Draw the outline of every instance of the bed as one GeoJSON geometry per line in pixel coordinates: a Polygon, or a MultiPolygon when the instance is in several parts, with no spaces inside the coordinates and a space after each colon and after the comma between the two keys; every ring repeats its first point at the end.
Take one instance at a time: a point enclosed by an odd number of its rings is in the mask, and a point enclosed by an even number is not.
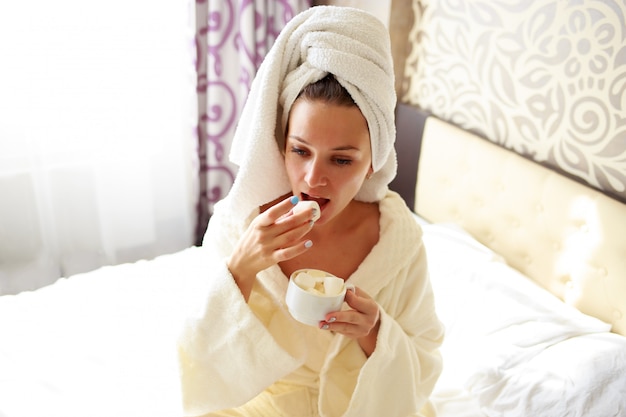
{"type": "MultiPolygon", "coordinates": [[[[443,121],[402,105],[398,115],[399,176],[391,186],[403,195],[422,226],[437,308],[448,332],[442,350],[445,367],[431,397],[440,417],[528,416],[626,416],[626,234],[624,229],[625,205],[443,121]]],[[[181,415],[176,356],[176,339],[189,298],[201,294],[208,267],[195,247],[152,260],[107,267],[66,278],[34,291],[0,297],[0,417],[171,416],[181,415]]]]}
{"type": "Polygon", "coordinates": [[[400,105],[397,111],[399,175],[391,186],[402,194],[422,225],[431,276],[439,314],[447,329],[443,346],[444,370],[434,390],[433,400],[440,416],[626,416],[626,205],[603,194],[488,141],[409,105],[400,105]]]}

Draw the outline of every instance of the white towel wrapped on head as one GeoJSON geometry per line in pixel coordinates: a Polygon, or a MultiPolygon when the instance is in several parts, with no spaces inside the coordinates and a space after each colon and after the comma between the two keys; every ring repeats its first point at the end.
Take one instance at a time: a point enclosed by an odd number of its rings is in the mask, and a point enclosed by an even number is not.
{"type": "Polygon", "coordinates": [[[236,130],[229,158],[239,166],[239,172],[227,199],[228,207],[236,218],[247,218],[254,209],[290,191],[290,186],[283,162],[284,131],[292,104],[303,88],[331,73],[350,94],[367,120],[371,140],[373,176],[363,184],[355,199],[368,202],[377,201],[384,197],[388,185],[396,173],[396,155],[393,145],[395,138],[394,112],[396,103],[393,68],[389,35],[385,26],[375,17],[359,9],[333,6],[315,6],[297,15],[284,27],[259,69],[253,83],[236,130]]]}

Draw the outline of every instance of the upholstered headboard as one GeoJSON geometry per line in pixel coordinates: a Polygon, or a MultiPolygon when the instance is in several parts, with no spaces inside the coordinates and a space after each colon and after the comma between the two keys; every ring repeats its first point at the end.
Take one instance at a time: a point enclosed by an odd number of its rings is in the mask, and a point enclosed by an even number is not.
{"type": "MultiPolygon", "coordinates": [[[[626,205],[469,132],[434,117],[428,117],[425,122],[421,144],[413,207],[418,214],[433,222],[453,222],[459,224],[484,244],[504,256],[508,263],[528,276],[557,296],[585,313],[612,324],[614,332],[626,335],[626,205]]],[[[408,140],[414,148],[419,138],[399,127],[398,147],[408,140]]],[[[406,158],[407,152],[399,151],[406,158]]],[[[413,118],[424,118],[423,114],[413,118]]]]}

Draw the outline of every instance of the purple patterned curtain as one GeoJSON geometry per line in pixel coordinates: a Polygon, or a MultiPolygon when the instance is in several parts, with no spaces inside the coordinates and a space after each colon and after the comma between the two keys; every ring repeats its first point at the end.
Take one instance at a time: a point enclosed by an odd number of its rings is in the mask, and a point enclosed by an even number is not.
{"type": "Polygon", "coordinates": [[[198,128],[198,141],[200,188],[197,210],[196,244],[200,244],[214,204],[226,195],[230,189],[236,173],[236,168],[228,159],[231,141],[239,116],[257,69],[280,31],[293,16],[310,6],[310,0],[218,0],[214,1],[196,0],[196,32],[199,113],[198,128]]]}

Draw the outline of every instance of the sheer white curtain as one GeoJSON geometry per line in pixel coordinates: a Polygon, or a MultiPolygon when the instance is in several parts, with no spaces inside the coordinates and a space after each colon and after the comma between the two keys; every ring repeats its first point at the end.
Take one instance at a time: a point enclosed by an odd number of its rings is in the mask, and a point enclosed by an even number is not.
{"type": "Polygon", "coordinates": [[[82,0],[28,0],[0,2],[0,215],[0,294],[15,293],[49,284],[59,277],[93,269],[103,265],[133,261],[179,250],[192,244],[197,194],[197,107],[194,35],[195,25],[193,0],[111,0],[95,3],[82,0]]]}
{"type": "MultiPolygon", "coordinates": [[[[236,173],[236,167],[229,162],[228,155],[233,134],[252,81],[260,64],[280,31],[293,16],[310,7],[312,2],[308,0],[230,0],[212,1],[198,0],[198,17],[199,27],[198,36],[200,120],[199,124],[202,171],[207,175],[201,178],[203,184],[201,202],[207,214],[211,212],[213,204],[225,196],[229,191],[236,173]]],[[[200,219],[198,224],[202,225],[204,220],[200,219]]],[[[198,230],[200,237],[203,230],[198,230]]]]}

